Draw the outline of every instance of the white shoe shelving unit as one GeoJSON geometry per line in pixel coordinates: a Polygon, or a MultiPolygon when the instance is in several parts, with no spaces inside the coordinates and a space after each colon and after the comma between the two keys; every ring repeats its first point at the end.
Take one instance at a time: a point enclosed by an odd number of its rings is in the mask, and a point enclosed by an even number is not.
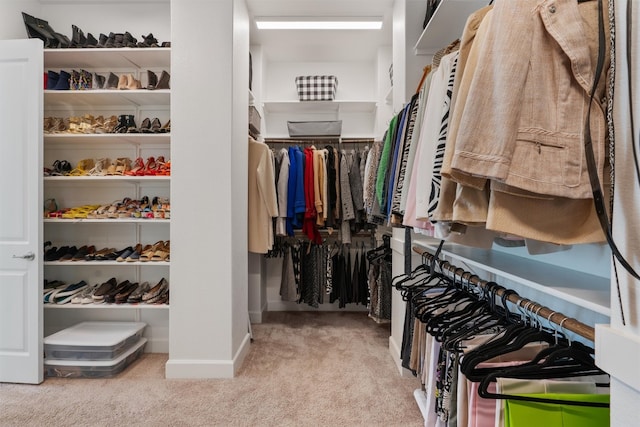
{"type": "MultiPolygon", "coordinates": [[[[67,117],[88,115],[109,117],[110,115],[132,114],[138,127],[147,116],[151,120],[157,117],[163,125],[170,120],[170,89],[148,90],[89,89],[85,90],[44,90],[44,117],[67,117]]],[[[171,133],[146,134],[134,133],[84,134],[62,132],[44,134],[44,167],[50,167],[55,160],[68,160],[74,168],[81,159],[117,158],[128,157],[133,161],[140,156],[145,162],[150,157],[164,156],[167,161],[171,158],[171,133]]],[[[152,244],[160,240],[169,240],[170,219],[123,218],[119,219],[72,219],[44,218],[44,241],[51,241],[54,246],[70,246],[95,245],[96,250],[106,247],[113,247],[119,250],[137,244],[152,244]]],[[[138,201],[145,195],[151,200],[155,197],[170,197],[170,176],[123,176],[47,176],[43,178],[44,199],[54,198],[61,209],[88,204],[109,204],[127,197],[138,201]]],[[[131,74],[147,87],[147,69],[159,75],[163,71],[170,72],[171,48],[120,48],[114,49],[87,48],[83,49],[44,49],[44,70],[60,71],[85,70],[108,77],[109,72],[131,74]]],[[[106,320],[141,321],[146,323],[145,336],[148,340],[145,352],[169,352],[169,304],[70,304],[63,305],[45,304],[45,336],[84,320],[106,320]]],[[[84,279],[89,285],[101,283],[115,276],[118,281],[128,280],[140,283],[148,281],[152,287],[162,278],[169,279],[171,262],[52,261],[44,263],[44,277],[48,280],[62,280],[70,284],[84,279]]]]}

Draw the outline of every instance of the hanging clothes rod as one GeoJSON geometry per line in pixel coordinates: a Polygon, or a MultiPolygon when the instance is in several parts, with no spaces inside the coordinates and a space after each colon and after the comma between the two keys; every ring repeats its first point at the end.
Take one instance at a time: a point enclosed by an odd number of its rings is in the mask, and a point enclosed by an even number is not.
{"type": "MultiPolygon", "coordinates": [[[[530,312],[539,317],[547,320],[592,342],[595,342],[595,329],[573,318],[568,317],[565,315],[519,295],[511,293],[507,295],[506,299],[515,305],[530,312]]],[[[422,256],[423,261],[431,263],[435,262],[444,273],[455,275],[471,285],[484,289],[489,282],[478,278],[477,276],[470,272],[455,266],[446,261],[437,258],[430,252],[422,248],[414,246],[412,250],[422,256]],[[460,270],[464,270],[461,275],[458,274],[460,270]]],[[[500,297],[506,292],[498,288],[496,295],[500,297]]]]}

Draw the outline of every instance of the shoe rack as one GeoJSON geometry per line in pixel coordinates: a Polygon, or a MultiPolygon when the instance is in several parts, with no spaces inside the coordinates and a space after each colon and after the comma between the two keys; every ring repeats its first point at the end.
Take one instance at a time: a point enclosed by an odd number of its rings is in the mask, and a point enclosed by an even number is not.
{"type": "MultiPolygon", "coordinates": [[[[112,48],[44,49],[44,72],[81,70],[103,76],[113,73],[117,75],[130,75],[141,82],[142,88],[126,89],[44,90],[44,117],[82,117],[86,115],[107,117],[125,115],[133,117],[138,127],[146,119],[158,118],[162,124],[170,123],[170,89],[148,90],[148,70],[160,75],[163,71],[170,73],[171,48],[112,48]]],[[[112,218],[80,218],[47,217],[43,219],[44,241],[51,241],[53,246],[72,246],[95,245],[96,250],[103,248],[121,249],[138,244],[146,245],[169,240],[170,218],[142,217],[112,218]]],[[[171,157],[171,132],[155,133],[73,133],[63,131],[43,134],[44,168],[50,168],[55,161],[67,160],[74,168],[84,159],[90,159],[147,158],[162,156],[169,161],[171,157]]],[[[170,175],[101,175],[43,176],[44,200],[54,199],[59,209],[89,205],[108,205],[127,198],[135,200],[159,198],[170,199],[170,175]]],[[[149,343],[146,352],[168,352],[169,304],[124,304],[45,304],[45,335],[84,320],[146,321],[149,343]]],[[[164,279],[169,280],[170,261],[153,262],[81,261],[56,261],[44,262],[44,280],[60,280],[70,284],[83,280],[90,285],[104,283],[114,276],[118,281],[149,282],[152,287],[164,279]]]]}

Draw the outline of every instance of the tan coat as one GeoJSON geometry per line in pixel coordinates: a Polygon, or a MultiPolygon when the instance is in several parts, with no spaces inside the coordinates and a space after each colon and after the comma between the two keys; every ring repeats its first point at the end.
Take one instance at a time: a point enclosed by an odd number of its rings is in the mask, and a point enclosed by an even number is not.
{"type": "MultiPolygon", "coordinates": [[[[496,3],[488,21],[490,25],[486,35],[478,31],[472,49],[482,49],[474,69],[472,59],[467,65],[459,91],[466,94],[455,101],[452,128],[459,129],[445,155],[444,175],[454,179],[458,184],[455,203],[451,203],[452,192],[445,193],[440,218],[467,223],[486,222],[487,229],[560,244],[598,242],[603,240],[593,205],[583,146],[583,128],[597,55],[597,2],[578,3],[571,0],[547,1],[526,0],[517,2],[501,1],[496,3]],[[486,199],[479,190],[486,190],[490,180],[490,190],[486,199]],[[474,73],[471,82],[467,72],[474,73]]],[[[604,98],[606,77],[602,74],[591,113],[591,130],[598,169],[602,177],[605,159],[605,126],[604,111],[600,102],[604,98]]],[[[608,69],[609,49],[607,44],[605,58],[605,74],[608,69]]],[[[608,35],[608,17],[605,9],[605,31],[608,35]]]]}
{"type": "Polygon", "coordinates": [[[272,218],[278,217],[278,210],[275,181],[273,155],[269,147],[265,144],[249,138],[248,181],[248,251],[255,253],[266,253],[272,248],[274,240],[272,218]]]}

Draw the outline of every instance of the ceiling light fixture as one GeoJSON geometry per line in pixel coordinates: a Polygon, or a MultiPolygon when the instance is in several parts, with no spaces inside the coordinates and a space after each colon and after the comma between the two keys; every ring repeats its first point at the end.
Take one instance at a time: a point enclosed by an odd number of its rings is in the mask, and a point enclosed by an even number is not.
{"type": "Polygon", "coordinates": [[[255,21],[258,29],[298,30],[302,29],[317,30],[376,30],[382,28],[382,18],[335,17],[257,17],[255,21]]]}

